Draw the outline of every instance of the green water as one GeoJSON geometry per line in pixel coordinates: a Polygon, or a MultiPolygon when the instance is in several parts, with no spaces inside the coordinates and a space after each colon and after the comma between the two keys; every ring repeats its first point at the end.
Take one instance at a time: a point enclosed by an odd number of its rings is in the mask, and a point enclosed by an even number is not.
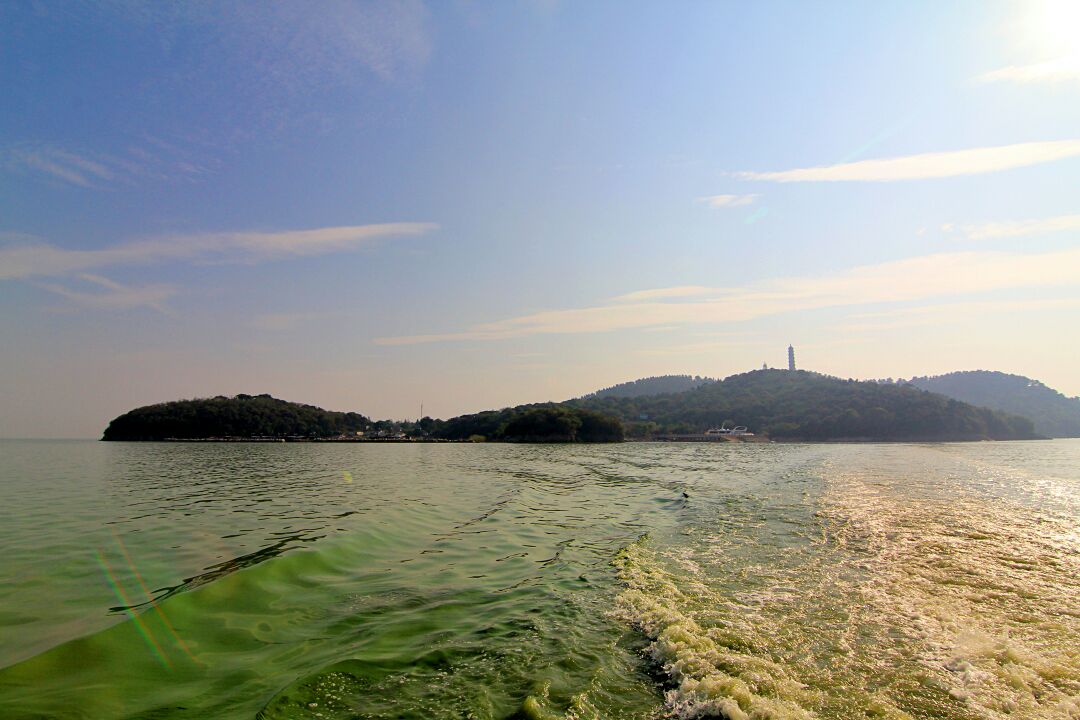
{"type": "Polygon", "coordinates": [[[630,444],[602,447],[482,445],[145,444],[5,441],[0,450],[0,718],[734,718],[1080,718],[1080,441],[927,445],[736,445],[630,444]]]}

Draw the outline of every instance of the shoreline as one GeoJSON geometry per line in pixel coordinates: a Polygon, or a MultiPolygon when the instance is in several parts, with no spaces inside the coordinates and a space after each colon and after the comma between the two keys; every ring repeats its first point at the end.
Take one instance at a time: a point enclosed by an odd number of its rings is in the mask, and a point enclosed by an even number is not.
{"type": "Polygon", "coordinates": [[[502,440],[475,441],[467,439],[421,438],[257,438],[230,437],[194,438],[110,439],[98,438],[97,442],[116,442],[145,443],[154,442],[208,444],[233,444],[242,443],[265,444],[302,443],[315,444],[503,444],[566,445],[606,445],[628,443],[685,444],[800,444],[906,444],[1001,442],[1026,442],[1076,438],[1062,438],[1040,437],[998,439],[982,437],[936,438],[932,437],[890,438],[855,437],[820,439],[792,438],[769,438],[762,435],[751,438],[731,438],[709,439],[685,438],[630,438],[617,442],[541,441],[525,442],[502,440]]]}

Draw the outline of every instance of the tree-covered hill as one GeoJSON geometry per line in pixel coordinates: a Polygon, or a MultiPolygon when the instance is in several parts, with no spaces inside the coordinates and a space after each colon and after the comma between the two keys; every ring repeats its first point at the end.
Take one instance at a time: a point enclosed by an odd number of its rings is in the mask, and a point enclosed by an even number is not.
{"type": "Polygon", "coordinates": [[[683,375],[667,375],[650,377],[618,384],[599,390],[582,398],[623,397],[639,397],[684,392],[708,383],[717,381],[716,379],[699,376],[683,375]]]}
{"type": "Polygon", "coordinates": [[[103,440],[159,440],[168,438],[195,439],[214,437],[298,436],[311,437],[330,437],[365,429],[371,421],[361,414],[326,411],[318,407],[279,400],[267,394],[255,396],[241,394],[231,398],[220,396],[212,398],[174,401],[137,408],[115,418],[104,432],[103,440]]]}
{"type": "Polygon", "coordinates": [[[479,439],[498,441],[527,442],[621,442],[624,438],[623,425],[617,418],[590,410],[551,403],[521,406],[460,416],[444,421],[440,420],[435,422],[430,432],[433,437],[452,440],[479,439]]]}
{"type": "Polygon", "coordinates": [[[931,377],[916,377],[907,382],[921,389],[941,394],[961,401],[1023,416],[1032,419],[1036,433],[1052,437],[1080,437],[1080,398],[1070,398],[1038,381],[1027,377],[999,372],[977,370],[957,372],[931,377]]]}
{"type": "Polygon", "coordinates": [[[566,405],[606,413],[622,419],[631,438],[671,433],[697,433],[725,422],[747,426],[751,431],[779,439],[829,440],[834,439],[931,440],[1028,439],[1036,436],[1031,420],[971,405],[905,385],[891,385],[840,379],[804,371],[763,370],[737,375],[681,393],[636,398],[596,397],[569,401],[566,405]]]}

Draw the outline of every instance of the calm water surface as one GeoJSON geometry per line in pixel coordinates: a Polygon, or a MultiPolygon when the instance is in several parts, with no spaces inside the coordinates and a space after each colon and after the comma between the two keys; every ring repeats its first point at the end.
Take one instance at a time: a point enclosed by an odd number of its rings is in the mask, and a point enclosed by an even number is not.
{"type": "Polygon", "coordinates": [[[3,441],[0,449],[0,718],[696,718],[1080,718],[1080,441],[922,445],[767,445],[627,444],[619,446],[187,444],[3,441]]]}

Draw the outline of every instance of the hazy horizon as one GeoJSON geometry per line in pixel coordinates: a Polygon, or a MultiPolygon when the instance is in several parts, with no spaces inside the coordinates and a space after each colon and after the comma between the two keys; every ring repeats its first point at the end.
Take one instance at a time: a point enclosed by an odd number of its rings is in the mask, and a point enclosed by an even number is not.
{"type": "MultiPolygon", "coordinates": [[[[95,440],[101,438],[101,430],[87,435],[17,437],[11,436],[0,438],[6,440],[95,440]]],[[[597,387],[573,396],[542,399],[528,402],[558,402],[582,397],[614,386],[632,383],[637,380],[645,380],[650,378],[634,378],[597,387]]],[[[419,419],[422,411],[424,416],[432,416],[422,404],[413,414],[391,417],[369,416],[371,420],[385,420],[411,422],[419,419]]],[[[486,410],[497,410],[526,403],[512,403],[502,405],[465,410],[458,414],[465,414],[486,410]]],[[[681,373],[672,375],[687,376],[699,376],[714,380],[724,380],[735,375],[762,368],[755,368],[730,375],[717,377],[693,373],[681,373]]],[[[902,377],[898,376],[879,378],[851,378],[863,380],[882,381],[887,379],[906,381],[918,376],[902,377]]],[[[363,412],[355,408],[341,407],[325,407],[322,409],[340,412],[363,412]]],[[[302,399],[278,397],[272,393],[266,393],[278,399],[303,404],[310,404],[302,399]]],[[[162,402],[173,400],[191,400],[212,397],[199,395],[195,396],[170,398],[162,402]]],[[[768,369],[781,370],[786,369],[781,365],[768,365],[768,369]]],[[[230,398],[237,394],[260,395],[264,393],[236,393],[223,395],[230,398]]],[[[109,421],[114,418],[110,418],[103,423],[102,432],[109,421]]],[[[434,419],[450,419],[451,415],[434,419]]]]}
{"type": "Polygon", "coordinates": [[[381,418],[445,417],[491,408],[574,397],[621,382],[665,374],[725,376],[785,362],[789,342],[801,368],[847,378],[910,377],[980,369],[1027,375],[1069,396],[1080,396],[1080,241],[1080,13],[1073,3],[756,4],[364,3],[165,5],[116,1],[90,5],[42,3],[0,6],[0,265],[0,437],[97,437],[110,419],[135,406],[183,398],[256,393],[381,418]]]}

